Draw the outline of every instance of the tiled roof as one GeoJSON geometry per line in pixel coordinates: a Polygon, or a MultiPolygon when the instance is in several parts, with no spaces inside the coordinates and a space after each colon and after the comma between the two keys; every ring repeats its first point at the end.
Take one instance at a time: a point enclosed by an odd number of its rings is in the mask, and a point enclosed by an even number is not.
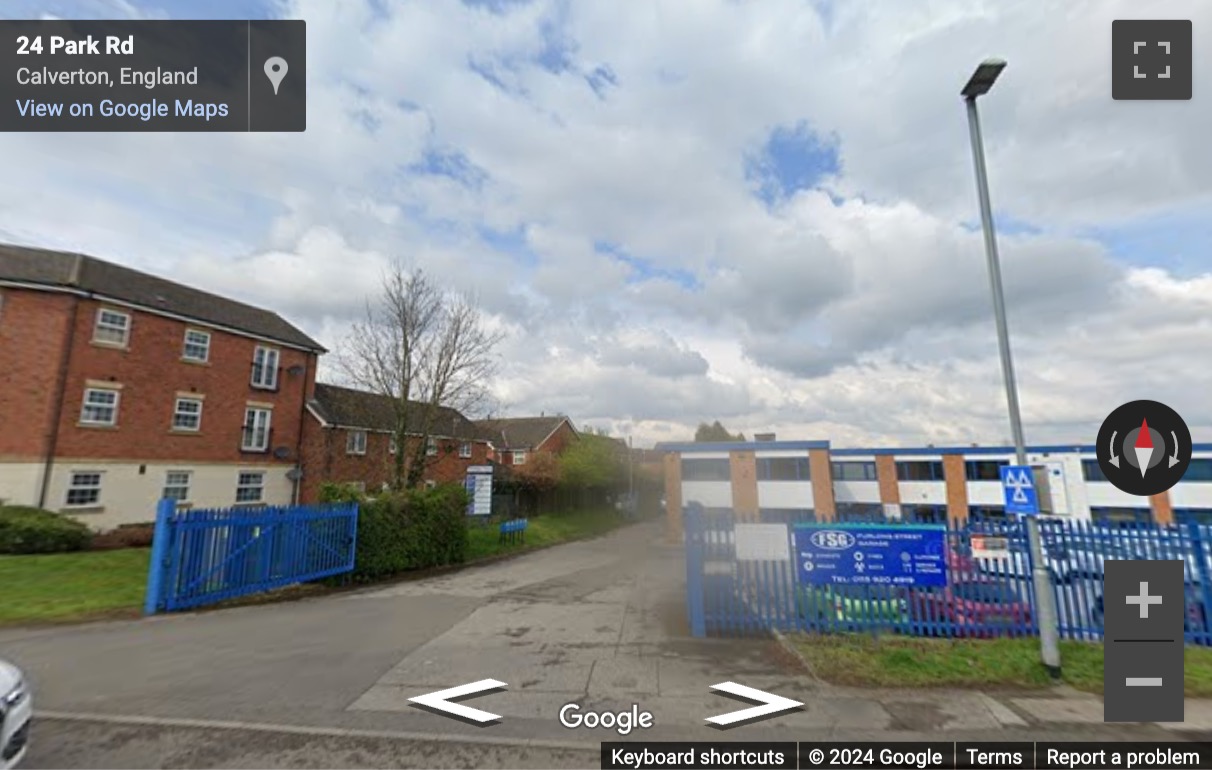
{"type": "Polygon", "coordinates": [[[100,296],[229,328],[318,352],[325,352],[321,345],[275,313],[90,256],[0,243],[0,279],[94,293],[100,296]]]}
{"type": "Polygon", "coordinates": [[[561,415],[550,416],[490,419],[477,421],[477,425],[480,429],[498,449],[534,449],[556,430],[568,417],[561,415]]]}
{"type": "MultiPolygon", "coordinates": [[[[326,423],[342,427],[378,431],[390,432],[395,430],[397,401],[389,396],[327,384],[316,383],[315,394],[309,405],[326,423]]],[[[448,407],[439,407],[430,430],[431,435],[471,440],[485,440],[476,425],[456,410],[448,407]]],[[[422,434],[421,415],[427,405],[419,402],[409,402],[414,409],[410,409],[407,416],[409,421],[408,433],[418,435],[422,434]]]]}

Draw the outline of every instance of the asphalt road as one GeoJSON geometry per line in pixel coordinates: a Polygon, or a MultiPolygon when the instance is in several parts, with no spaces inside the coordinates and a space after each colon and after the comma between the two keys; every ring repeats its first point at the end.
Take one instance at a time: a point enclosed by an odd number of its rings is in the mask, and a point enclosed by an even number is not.
{"type": "Polygon", "coordinates": [[[35,695],[35,722],[27,768],[133,768],[452,767],[557,768],[597,767],[602,740],[939,740],[1037,740],[1182,739],[1158,726],[1101,725],[1101,703],[1068,699],[1002,701],[977,692],[873,692],[830,687],[814,681],[770,639],[700,640],[688,638],[681,549],[662,544],[660,524],[646,522],[595,540],[564,545],[505,561],[352,593],[282,603],[120,622],[0,632],[0,656],[16,661],[29,675],[35,695]],[[725,732],[706,729],[704,718],[746,707],[712,692],[709,686],[728,680],[802,701],[801,710],[725,732]],[[484,728],[420,710],[408,698],[490,677],[507,683],[505,690],[463,703],[501,715],[500,721],[484,728]],[[565,727],[558,715],[570,703],[582,712],[640,709],[654,714],[655,726],[623,736],[608,730],[565,727]]]}

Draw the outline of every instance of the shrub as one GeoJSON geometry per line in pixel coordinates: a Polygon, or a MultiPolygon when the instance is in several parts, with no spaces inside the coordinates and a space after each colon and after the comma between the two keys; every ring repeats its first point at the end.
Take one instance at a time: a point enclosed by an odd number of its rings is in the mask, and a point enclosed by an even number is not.
{"type": "Polygon", "coordinates": [[[89,547],[93,550],[109,550],[127,548],[146,548],[152,545],[155,523],[134,523],[132,524],[124,524],[113,530],[92,535],[89,547]]]}
{"type": "Polygon", "coordinates": [[[340,503],[355,502],[362,503],[366,501],[366,495],[357,485],[350,483],[325,482],[321,486],[319,492],[319,499],[321,503],[340,503]]]}
{"type": "Polygon", "coordinates": [[[18,506],[0,506],[0,554],[23,554],[52,553],[83,550],[90,542],[93,533],[85,524],[56,513],[32,507],[18,506]]]}
{"type": "Polygon", "coordinates": [[[354,581],[366,582],[410,570],[461,563],[466,557],[468,539],[466,518],[467,492],[460,485],[444,485],[429,490],[417,489],[385,494],[361,504],[358,525],[354,581]]]}

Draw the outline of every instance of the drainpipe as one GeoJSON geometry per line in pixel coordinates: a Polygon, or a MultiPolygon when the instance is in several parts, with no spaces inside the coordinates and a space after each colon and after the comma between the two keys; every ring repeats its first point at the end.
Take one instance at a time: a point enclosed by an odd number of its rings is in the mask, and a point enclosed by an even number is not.
{"type": "Polygon", "coordinates": [[[299,505],[300,501],[303,470],[303,441],[305,420],[307,419],[306,406],[309,395],[306,391],[312,355],[309,353],[305,358],[302,392],[296,447],[296,477],[293,482],[292,497],[292,505],[299,505]]]}
{"type": "MultiPolygon", "coordinates": [[[[47,445],[37,507],[45,508],[57,447],[64,404],[64,399],[70,364],[74,347],[76,327],[81,299],[79,295],[73,295],[73,304],[69,322],[66,328],[56,387],[54,412],[46,441],[47,445]]],[[[83,260],[82,256],[77,253],[67,285],[74,287],[78,287],[83,260]]]]}

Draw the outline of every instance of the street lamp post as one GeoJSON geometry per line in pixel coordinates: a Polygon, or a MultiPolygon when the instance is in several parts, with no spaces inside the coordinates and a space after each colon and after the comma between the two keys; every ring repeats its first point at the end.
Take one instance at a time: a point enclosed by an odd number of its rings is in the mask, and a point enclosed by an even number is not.
{"type": "Polygon", "coordinates": [[[629,494],[629,503],[633,513],[638,510],[638,506],[635,493],[634,476],[634,450],[631,436],[629,434],[627,443],[628,447],[629,494]]]}
{"type": "MultiPolygon", "coordinates": [[[[976,98],[988,93],[1007,63],[1003,60],[989,59],[979,65],[961,92],[966,103],[985,248],[993,300],[1001,363],[1017,465],[1025,467],[1028,463],[1010,344],[1003,289],[976,98]]],[[[1053,676],[1060,676],[1058,616],[1050,576],[1044,561],[1038,518],[1030,515],[1027,520],[1028,539],[1033,568],[1033,580],[1040,633],[1042,662],[1053,676]]]]}

